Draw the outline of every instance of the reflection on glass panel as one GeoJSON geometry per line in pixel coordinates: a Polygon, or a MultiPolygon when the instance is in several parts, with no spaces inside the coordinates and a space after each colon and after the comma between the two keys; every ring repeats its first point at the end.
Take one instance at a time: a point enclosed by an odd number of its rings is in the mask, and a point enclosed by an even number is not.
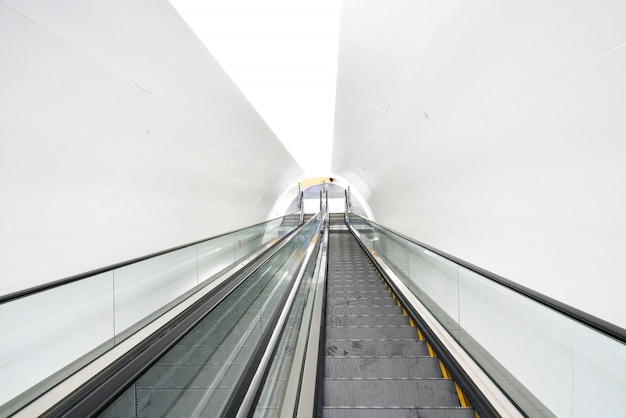
{"type": "Polygon", "coordinates": [[[114,271],[115,294],[115,327],[116,335],[140,326],[167,307],[172,302],[194,288],[197,284],[197,251],[196,246],[191,246],[123,267],[114,271]]]}
{"type": "Polygon", "coordinates": [[[263,224],[234,233],[235,253],[235,262],[240,260],[260,247],[262,241],[265,225],[263,224]]]}
{"type": "Polygon", "coordinates": [[[624,345],[533,301],[511,290],[492,282],[473,272],[460,267],[462,338],[463,346],[474,355],[479,363],[501,382],[507,393],[517,393],[525,410],[533,410],[537,416],[610,416],[610,411],[617,411],[626,387],[626,351],[624,345]],[[521,396],[530,391],[533,396],[521,396]]]}
{"type": "MultiPolygon", "coordinates": [[[[55,373],[63,370],[82,357],[90,353],[110,348],[113,343],[113,292],[112,273],[108,272],[79,281],[4,303],[0,305],[0,370],[0,406],[55,373]]],[[[75,371],[73,366],[60,375],[75,371]]]]}
{"type": "Polygon", "coordinates": [[[284,219],[276,219],[267,223],[265,228],[261,242],[262,245],[272,241],[276,240],[287,231],[285,228],[281,228],[281,225],[284,219]]]}
{"type": "Polygon", "coordinates": [[[407,285],[418,296],[422,302],[446,327],[453,336],[458,339],[459,335],[458,278],[458,265],[411,242],[408,247],[409,251],[409,275],[410,279],[407,285]]]}
{"type": "Polygon", "coordinates": [[[227,235],[198,244],[197,248],[198,254],[198,279],[200,283],[207,284],[216,278],[218,274],[228,268],[233,266],[234,262],[234,239],[232,234],[227,235]]]}
{"type": "Polygon", "coordinates": [[[376,235],[382,238],[374,242],[384,249],[385,258],[388,263],[398,275],[404,278],[408,276],[408,256],[407,243],[397,237],[382,230],[378,230],[376,235]]]}

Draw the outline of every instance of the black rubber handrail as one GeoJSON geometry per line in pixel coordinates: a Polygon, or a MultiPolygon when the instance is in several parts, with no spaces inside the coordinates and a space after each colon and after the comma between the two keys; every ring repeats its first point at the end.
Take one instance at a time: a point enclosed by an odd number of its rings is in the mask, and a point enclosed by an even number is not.
{"type": "Polygon", "coordinates": [[[0,304],[54,288],[59,287],[74,282],[86,279],[93,276],[133,264],[152,258],[176,251],[231,234],[235,233],[264,224],[272,222],[285,217],[297,215],[294,213],[258,223],[238,229],[213,236],[153,253],[111,265],[92,270],[65,278],[21,290],[0,296],[0,304]]]}
{"type": "Polygon", "coordinates": [[[484,277],[556,311],[589,327],[621,342],[626,344],[626,329],[620,327],[607,321],[573,307],[543,294],[484,269],[449,254],[391,229],[383,226],[375,222],[356,214],[350,214],[350,216],[356,216],[367,222],[392,233],[401,238],[424,248],[440,256],[484,277]]]}

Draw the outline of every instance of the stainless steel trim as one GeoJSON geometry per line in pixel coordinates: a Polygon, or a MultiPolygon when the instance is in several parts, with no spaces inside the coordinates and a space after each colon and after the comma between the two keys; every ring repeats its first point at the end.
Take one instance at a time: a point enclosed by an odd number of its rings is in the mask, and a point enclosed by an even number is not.
{"type": "Polygon", "coordinates": [[[309,332],[309,337],[306,350],[306,355],[300,388],[300,396],[298,404],[297,417],[311,417],[315,416],[315,392],[317,377],[320,337],[322,318],[322,313],[325,295],[324,292],[326,280],[329,229],[326,223],[324,234],[324,240],[322,244],[318,266],[317,280],[311,322],[309,332]]]}

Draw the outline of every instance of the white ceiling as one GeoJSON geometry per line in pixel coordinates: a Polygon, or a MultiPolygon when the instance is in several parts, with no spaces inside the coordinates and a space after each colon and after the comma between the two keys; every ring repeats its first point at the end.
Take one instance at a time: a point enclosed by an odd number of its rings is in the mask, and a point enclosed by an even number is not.
{"type": "MultiPolygon", "coordinates": [[[[626,120],[622,113],[626,106],[626,0],[515,1],[511,0],[343,0],[338,52],[332,171],[350,184],[367,201],[378,221],[468,261],[625,327],[621,295],[626,294],[621,259],[626,246],[626,120]]],[[[0,0],[0,27],[7,36],[0,37],[0,185],[3,215],[0,219],[0,255],[6,278],[5,289],[18,288],[99,267],[265,219],[278,197],[304,173],[254,107],[167,1],[142,0],[101,2],[0,0]]]]}
{"type": "Polygon", "coordinates": [[[330,172],[337,65],[337,52],[340,2],[333,0],[318,0],[314,2],[295,2],[291,0],[240,0],[218,1],[170,0],[173,5],[263,118],[310,177],[326,175],[330,172]]]}
{"type": "Polygon", "coordinates": [[[168,2],[148,0],[94,2],[63,0],[55,2],[0,0],[0,58],[0,205],[0,264],[5,269],[0,292],[7,292],[55,280],[263,221],[280,195],[303,171],[259,115],[168,2]]]}
{"type": "Polygon", "coordinates": [[[612,0],[551,1],[473,0],[428,2],[412,1],[343,0],[332,170],[355,184],[364,184],[372,210],[382,223],[492,271],[623,326],[626,315],[617,297],[607,304],[605,292],[621,296],[626,290],[621,277],[620,255],[626,247],[626,165],[626,118],[621,114],[626,107],[626,3],[612,0]]]}

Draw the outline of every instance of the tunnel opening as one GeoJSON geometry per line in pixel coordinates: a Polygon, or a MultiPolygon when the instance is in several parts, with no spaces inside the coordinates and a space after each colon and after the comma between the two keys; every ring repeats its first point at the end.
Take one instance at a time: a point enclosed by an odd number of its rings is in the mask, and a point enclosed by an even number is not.
{"type": "Polygon", "coordinates": [[[271,219],[289,214],[294,213],[299,211],[299,195],[302,191],[303,204],[305,213],[315,213],[319,208],[320,193],[322,192],[328,199],[329,212],[340,213],[344,213],[346,204],[345,201],[346,193],[349,197],[350,205],[350,211],[361,216],[374,220],[374,215],[366,200],[363,195],[348,182],[341,178],[332,176],[326,177],[315,177],[302,179],[285,190],[277,200],[267,219],[271,219]]]}

